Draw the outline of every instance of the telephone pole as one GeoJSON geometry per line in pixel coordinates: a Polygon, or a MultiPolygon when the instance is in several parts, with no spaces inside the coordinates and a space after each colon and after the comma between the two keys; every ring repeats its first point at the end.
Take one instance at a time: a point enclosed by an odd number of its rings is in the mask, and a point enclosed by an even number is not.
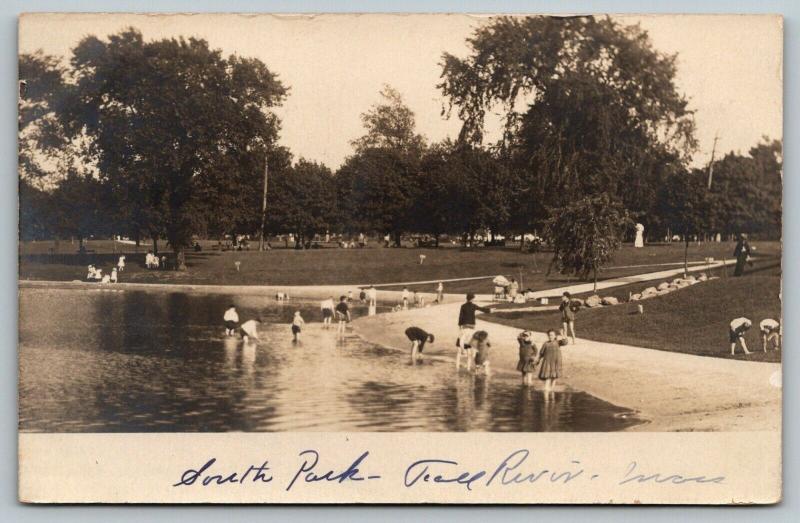
{"type": "Polygon", "coordinates": [[[265,232],[266,210],[267,202],[268,180],[268,158],[265,152],[265,162],[263,187],[262,211],[259,244],[259,251],[264,251],[265,245],[265,232]]]}
{"type": "Polygon", "coordinates": [[[719,138],[718,133],[715,133],[714,141],[713,143],[711,157],[708,168],[708,189],[710,190],[712,185],[713,169],[713,164],[715,156],[715,152],[716,148],[719,138]]]}

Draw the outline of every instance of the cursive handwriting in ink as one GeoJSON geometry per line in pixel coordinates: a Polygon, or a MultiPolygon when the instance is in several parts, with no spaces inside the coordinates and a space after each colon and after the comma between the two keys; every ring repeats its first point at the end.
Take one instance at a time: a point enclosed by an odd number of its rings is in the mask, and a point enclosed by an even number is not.
{"type": "Polygon", "coordinates": [[[677,484],[694,483],[702,484],[709,483],[722,484],[725,478],[724,476],[719,476],[708,478],[705,476],[685,476],[678,474],[663,475],[662,473],[646,474],[639,473],[635,475],[632,475],[636,470],[638,466],[637,462],[633,461],[630,464],[624,477],[618,484],[622,485],[633,482],[642,483],[648,482],[677,484]]]}
{"type": "MultiPolygon", "coordinates": [[[[565,484],[582,475],[584,471],[582,468],[576,471],[557,472],[546,469],[538,471],[525,473],[518,471],[528,458],[531,452],[526,449],[520,449],[510,454],[495,470],[486,483],[487,487],[497,478],[502,485],[516,484],[521,483],[534,483],[543,477],[554,483],[562,481],[565,484]]],[[[573,464],[580,465],[580,461],[572,461],[573,464]]],[[[595,475],[592,479],[598,476],[595,475]]]]}
{"type": "Polygon", "coordinates": [[[472,483],[486,475],[486,471],[482,470],[474,473],[470,472],[453,473],[447,477],[441,474],[428,473],[431,467],[444,465],[449,466],[454,466],[459,464],[455,461],[435,459],[428,459],[424,460],[419,460],[411,464],[406,470],[404,480],[405,487],[410,487],[419,481],[425,482],[442,483],[453,483],[465,485],[468,490],[472,490],[472,483]]]}
{"type": "Polygon", "coordinates": [[[358,481],[380,479],[379,475],[368,475],[366,478],[360,475],[360,467],[369,454],[366,450],[345,470],[337,474],[332,469],[320,474],[315,469],[319,461],[319,453],[314,450],[305,450],[298,455],[305,459],[286,488],[288,492],[300,477],[307,483],[323,481],[335,481],[341,484],[347,480],[354,481],[358,481]]]}
{"type": "Polygon", "coordinates": [[[271,482],[273,478],[267,475],[268,468],[268,461],[264,461],[260,466],[250,465],[241,476],[236,472],[225,474],[209,474],[205,473],[213,466],[217,458],[210,458],[203,466],[198,469],[188,469],[184,471],[179,482],[173,484],[173,487],[184,486],[190,486],[199,480],[202,486],[215,485],[220,485],[228,483],[235,483],[242,484],[247,480],[253,483],[261,482],[264,483],[271,482]]]}

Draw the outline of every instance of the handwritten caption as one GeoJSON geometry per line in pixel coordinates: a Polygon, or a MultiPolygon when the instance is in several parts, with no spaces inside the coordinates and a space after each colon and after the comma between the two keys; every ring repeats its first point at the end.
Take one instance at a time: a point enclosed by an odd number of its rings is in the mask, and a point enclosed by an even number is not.
{"type": "Polygon", "coordinates": [[[410,489],[420,488],[424,486],[457,487],[472,491],[483,488],[503,487],[546,483],[568,485],[600,480],[613,482],[620,486],[648,483],[670,485],[683,485],[724,484],[724,475],[693,474],[677,471],[653,471],[634,461],[629,462],[620,472],[592,471],[577,460],[571,460],[559,469],[538,467],[530,449],[516,449],[501,460],[486,467],[469,468],[453,459],[430,457],[409,462],[404,470],[385,475],[369,462],[370,451],[360,452],[355,458],[343,461],[343,465],[331,465],[331,459],[323,460],[318,450],[307,449],[300,452],[286,477],[277,477],[268,459],[237,470],[228,469],[214,457],[203,460],[199,468],[186,468],[172,486],[176,488],[211,488],[229,485],[278,484],[288,492],[310,484],[343,484],[378,481],[397,481],[400,487],[410,489]]]}

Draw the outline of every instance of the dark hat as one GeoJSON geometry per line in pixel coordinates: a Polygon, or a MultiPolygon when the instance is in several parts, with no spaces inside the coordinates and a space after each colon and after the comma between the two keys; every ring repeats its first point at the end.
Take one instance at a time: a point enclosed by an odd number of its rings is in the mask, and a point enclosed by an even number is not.
{"type": "Polygon", "coordinates": [[[466,298],[468,301],[473,299],[475,298],[475,294],[471,292],[469,292],[468,294],[467,292],[466,298]]]}

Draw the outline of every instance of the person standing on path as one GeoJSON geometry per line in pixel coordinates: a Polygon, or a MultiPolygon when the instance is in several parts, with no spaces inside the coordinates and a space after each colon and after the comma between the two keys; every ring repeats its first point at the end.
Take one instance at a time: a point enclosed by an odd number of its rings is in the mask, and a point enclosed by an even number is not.
{"type": "Polygon", "coordinates": [[[519,287],[519,285],[517,281],[513,278],[512,278],[508,288],[508,298],[509,296],[511,302],[514,302],[518,293],[519,287]]]}
{"type": "Polygon", "coordinates": [[[418,327],[414,326],[407,328],[405,332],[408,339],[412,342],[411,360],[415,362],[417,358],[421,358],[424,347],[426,342],[434,343],[434,335],[429,333],[418,327]]]}
{"type": "Polygon", "coordinates": [[[371,307],[376,307],[377,303],[377,292],[374,286],[375,285],[370,285],[370,286],[367,291],[368,306],[371,307]]]}
{"type": "Polygon", "coordinates": [[[491,308],[481,307],[473,303],[475,297],[474,293],[469,292],[466,296],[466,302],[460,306],[458,323],[459,329],[459,337],[457,343],[458,349],[456,357],[456,368],[460,369],[460,360],[462,356],[466,356],[466,363],[467,371],[471,369],[474,359],[472,356],[470,342],[475,332],[475,314],[477,310],[484,313],[492,313],[491,308]]]}
{"type": "Polygon", "coordinates": [[[541,365],[539,373],[539,379],[545,381],[545,391],[548,392],[552,390],[555,385],[556,381],[562,374],[562,361],[561,346],[566,345],[567,341],[565,338],[557,336],[555,330],[551,329],[547,331],[548,339],[542,346],[540,353],[540,357],[541,365]]]}
{"type": "Polygon", "coordinates": [[[402,299],[402,306],[403,310],[409,309],[408,308],[409,301],[410,295],[410,293],[407,287],[404,287],[401,295],[402,299]]]}
{"type": "Polygon", "coordinates": [[[437,297],[436,300],[436,303],[441,304],[443,300],[443,282],[439,281],[436,290],[437,297]]]}
{"type": "Polygon", "coordinates": [[[740,237],[733,254],[736,259],[736,264],[734,274],[735,278],[743,275],[745,265],[749,260],[751,252],[751,248],[748,242],[747,234],[740,234],[740,237]]]}
{"type": "Polygon", "coordinates": [[[572,342],[575,345],[576,339],[574,327],[575,319],[575,312],[572,306],[571,294],[567,291],[565,291],[562,296],[562,300],[559,306],[559,310],[562,316],[562,330],[561,334],[565,337],[571,334],[572,342]]]}

